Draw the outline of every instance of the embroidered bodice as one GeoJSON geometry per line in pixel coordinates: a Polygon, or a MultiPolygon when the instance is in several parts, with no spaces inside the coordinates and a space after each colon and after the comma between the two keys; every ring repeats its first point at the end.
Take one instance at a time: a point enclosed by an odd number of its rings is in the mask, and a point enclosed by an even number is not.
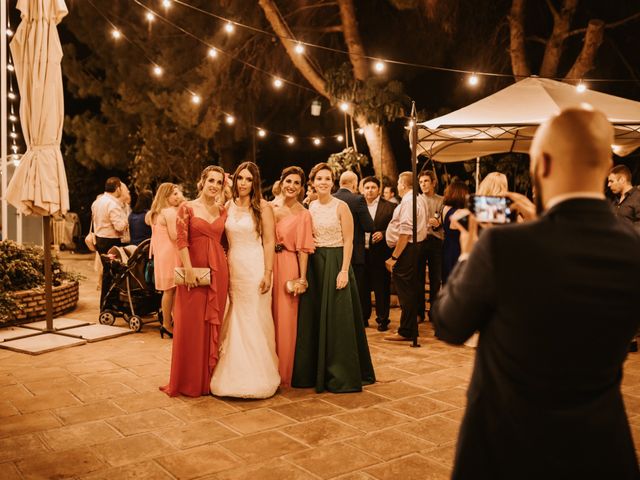
{"type": "Polygon", "coordinates": [[[331,201],[323,205],[317,200],[311,203],[309,209],[312,217],[314,242],[317,247],[339,247],[343,246],[343,238],[341,225],[337,210],[340,201],[332,197],[331,201]]]}

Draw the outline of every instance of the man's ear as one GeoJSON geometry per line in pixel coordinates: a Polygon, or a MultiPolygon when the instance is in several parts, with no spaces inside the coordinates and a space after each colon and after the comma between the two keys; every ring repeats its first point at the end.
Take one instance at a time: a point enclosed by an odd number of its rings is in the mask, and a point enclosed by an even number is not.
{"type": "Polygon", "coordinates": [[[540,173],[541,177],[546,178],[551,174],[552,163],[552,159],[550,155],[548,153],[544,152],[542,153],[540,173]]]}

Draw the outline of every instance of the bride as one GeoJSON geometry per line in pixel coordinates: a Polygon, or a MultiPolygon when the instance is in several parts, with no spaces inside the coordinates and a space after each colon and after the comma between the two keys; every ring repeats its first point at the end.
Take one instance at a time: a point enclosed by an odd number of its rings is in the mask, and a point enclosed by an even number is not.
{"type": "Polygon", "coordinates": [[[229,272],[229,307],[222,326],[219,362],[213,374],[210,384],[212,395],[246,398],[267,398],[274,395],[280,383],[275,343],[275,332],[271,309],[271,283],[275,244],[275,224],[272,210],[266,201],[261,199],[260,174],[257,166],[251,162],[244,162],[235,171],[232,182],[233,197],[228,206],[228,215],[225,225],[225,231],[229,244],[228,258],[229,272]]]}

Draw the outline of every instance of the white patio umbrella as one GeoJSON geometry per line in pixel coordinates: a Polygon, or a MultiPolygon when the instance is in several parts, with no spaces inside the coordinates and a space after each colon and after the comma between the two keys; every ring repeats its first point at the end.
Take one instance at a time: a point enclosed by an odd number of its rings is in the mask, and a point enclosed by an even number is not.
{"type": "Polygon", "coordinates": [[[21,21],[10,45],[21,99],[20,112],[22,128],[27,148],[7,190],[7,200],[23,213],[43,216],[45,264],[45,290],[47,294],[47,331],[52,329],[51,281],[51,242],[50,215],[67,212],[69,205],[68,187],[60,147],[64,117],[64,105],[61,67],[62,49],[56,26],[68,12],[64,0],[18,0],[17,7],[21,14],[21,21]]]}

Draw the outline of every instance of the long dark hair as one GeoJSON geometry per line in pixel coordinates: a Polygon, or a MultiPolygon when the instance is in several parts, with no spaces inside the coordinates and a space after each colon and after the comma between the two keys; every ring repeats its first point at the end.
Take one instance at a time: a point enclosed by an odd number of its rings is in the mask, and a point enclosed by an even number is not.
{"type": "Polygon", "coordinates": [[[259,236],[262,236],[261,211],[261,202],[262,198],[261,189],[261,180],[259,168],[254,162],[247,161],[240,164],[235,171],[232,178],[232,197],[234,201],[239,197],[237,186],[237,177],[242,170],[247,169],[252,176],[252,186],[250,194],[250,208],[252,212],[257,232],[259,236]]]}
{"type": "Polygon", "coordinates": [[[469,192],[467,185],[461,181],[455,180],[445,189],[444,193],[443,204],[455,208],[464,208],[465,204],[466,197],[469,192]]]}

